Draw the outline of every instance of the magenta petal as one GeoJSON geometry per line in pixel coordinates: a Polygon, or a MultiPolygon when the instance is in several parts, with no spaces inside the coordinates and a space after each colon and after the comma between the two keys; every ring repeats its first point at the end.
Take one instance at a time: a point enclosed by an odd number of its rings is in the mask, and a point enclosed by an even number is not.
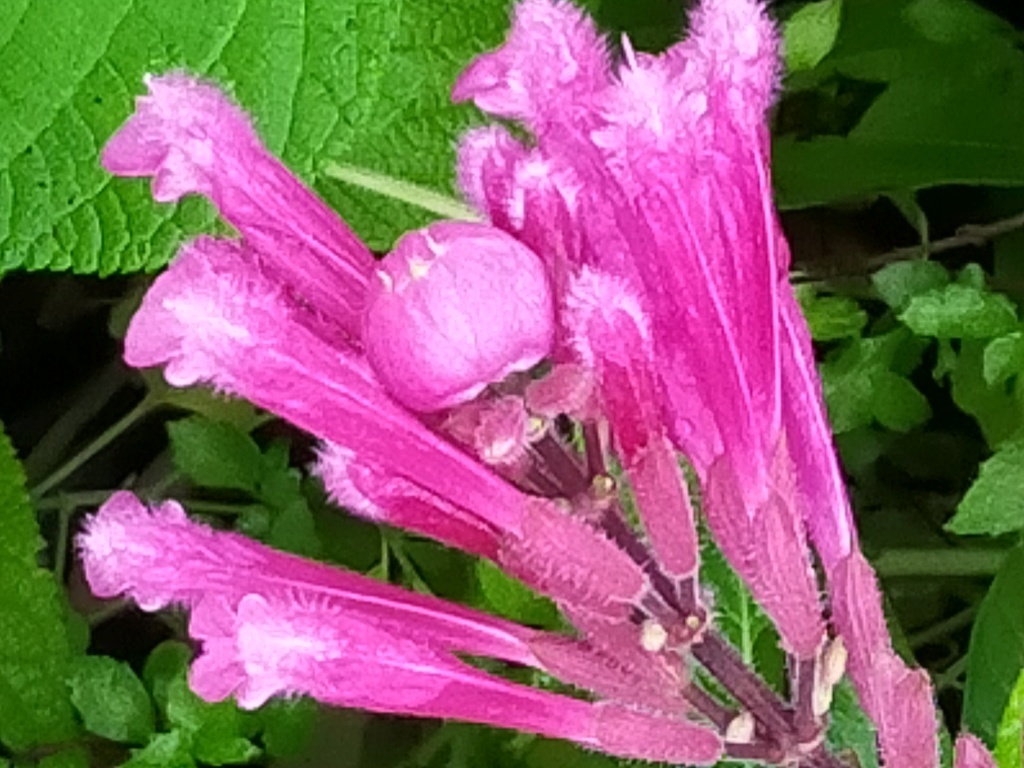
{"type": "Polygon", "coordinates": [[[521,120],[542,138],[550,125],[577,130],[592,115],[592,98],[608,81],[607,46],[599,35],[592,20],[571,3],[560,0],[524,0],[515,7],[512,29],[503,46],[474,60],[460,76],[453,90],[453,100],[458,101],[473,100],[480,109],[498,116],[521,120]]]}
{"type": "MultiPolygon", "coordinates": [[[[708,89],[723,107],[730,110],[738,120],[752,126],[760,125],[778,90],[781,73],[779,53],[780,41],[776,26],[768,16],[764,3],[757,0],[701,0],[691,18],[690,44],[711,64],[708,89]]],[[[689,51],[679,50],[679,46],[667,54],[670,59],[694,55],[689,51]]]]}
{"type": "Polygon", "coordinates": [[[893,651],[882,609],[881,595],[872,569],[859,551],[854,551],[838,564],[832,576],[832,611],[834,623],[845,643],[848,653],[848,673],[857,690],[862,706],[877,727],[883,759],[887,765],[915,768],[934,768],[938,759],[938,727],[931,686],[925,671],[909,669],[893,651]]]}
{"type": "Polygon", "coordinates": [[[494,559],[499,546],[499,531],[451,501],[442,498],[404,477],[389,474],[385,469],[360,461],[356,455],[342,446],[326,443],[321,449],[316,469],[332,499],[352,512],[372,520],[418,532],[465,551],[494,559]]]}
{"type": "Polygon", "coordinates": [[[158,277],[129,326],[125,342],[127,363],[142,366],[166,363],[167,380],[176,385],[208,382],[260,405],[321,438],[345,447],[368,465],[386,468],[389,474],[402,477],[444,499],[457,499],[459,505],[498,530],[516,531],[523,512],[523,495],[419,422],[387,396],[364,360],[348,347],[333,347],[309,327],[309,315],[249,263],[243,246],[203,238],[185,248],[169,269],[158,277]]]}
{"type": "Polygon", "coordinates": [[[137,98],[137,111],[105,146],[102,158],[105,169],[122,176],[153,176],[153,195],[159,202],[172,202],[189,193],[208,196],[253,249],[258,251],[267,270],[287,283],[300,297],[353,338],[358,338],[364,290],[374,261],[370,253],[350,229],[263,146],[246,115],[215,86],[179,73],[145,79],[149,94],[137,98]]]}
{"type": "Polygon", "coordinates": [[[794,493],[788,484],[791,473],[784,450],[780,448],[773,467],[772,481],[765,501],[755,509],[746,508],[733,472],[725,457],[710,468],[705,489],[704,509],[709,525],[722,552],[751,589],[752,593],[776,625],[784,647],[788,652],[802,659],[815,659],[825,637],[818,586],[801,518],[793,506],[794,493]]]}
{"type": "Polygon", "coordinates": [[[781,284],[782,346],[783,421],[789,448],[792,456],[806,522],[811,538],[827,573],[856,548],[857,540],[852,513],[834,447],[821,393],[809,332],[804,318],[789,286],[781,284]]]}
{"type": "Polygon", "coordinates": [[[462,222],[440,222],[402,237],[393,251],[381,263],[368,294],[363,336],[368,358],[384,385],[398,401],[415,411],[426,412],[441,410],[472,399],[490,383],[499,381],[512,372],[528,369],[549,354],[553,339],[553,302],[541,259],[512,237],[487,225],[462,222]]]}
{"type": "Polygon", "coordinates": [[[624,282],[592,270],[584,270],[572,285],[567,299],[566,322],[581,358],[595,370],[599,392],[618,452],[636,497],[638,511],[660,563],[670,575],[680,578],[695,576],[698,565],[698,543],[693,511],[684,477],[673,447],[662,424],[662,406],[664,402],[654,356],[648,320],[638,298],[624,282]]]}
{"type": "Polygon", "coordinates": [[[193,627],[196,632],[224,633],[234,622],[224,611],[231,610],[245,594],[303,593],[309,603],[349,615],[407,624],[422,638],[475,655],[489,656],[528,665],[536,662],[526,643],[536,633],[508,622],[428,596],[418,595],[369,578],[279,552],[240,535],[215,531],[190,520],[175,501],[148,510],[133,494],[120,491],[88,519],[78,544],[90,585],[100,596],[109,597],[125,594],[150,611],[175,603],[193,607],[204,601],[219,600],[216,607],[193,615],[193,627]]]}
{"type": "Polygon", "coordinates": [[[975,735],[968,733],[963,733],[957,738],[955,749],[954,768],[997,768],[996,761],[985,745],[975,735]]]}

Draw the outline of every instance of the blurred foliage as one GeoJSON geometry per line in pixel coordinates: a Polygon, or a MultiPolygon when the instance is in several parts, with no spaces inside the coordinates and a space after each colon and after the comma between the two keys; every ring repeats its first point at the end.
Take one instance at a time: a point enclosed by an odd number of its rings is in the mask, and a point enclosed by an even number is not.
{"type": "MultiPolygon", "coordinates": [[[[127,486],[146,496],[177,498],[206,521],[284,548],[541,627],[563,626],[555,607],[493,567],[429,542],[338,513],[308,470],[314,450],[308,438],[246,405],[198,389],[177,390],[117,365],[117,344],[146,280],[130,275],[162,267],[185,234],[219,228],[205,203],[155,206],[143,181],[112,180],[99,168],[98,150],[129,112],[145,72],[184,67],[224,82],[249,110],[269,147],[330,201],[376,249],[385,250],[399,232],[426,221],[421,210],[331,181],[322,169],[342,161],[451,194],[454,138],[479,116],[448,104],[450,83],[473,54],[499,42],[507,25],[505,0],[393,3],[388,0],[232,0],[221,2],[142,0],[11,0],[0,5],[0,274],[0,412],[11,438],[0,437],[0,766],[186,768],[202,765],[463,766],[601,768],[617,762],[560,742],[466,725],[429,723],[323,709],[303,700],[275,701],[255,712],[200,701],[187,689],[186,667],[193,654],[180,615],[170,611],[152,617],[89,597],[69,545],[78,520],[114,489],[127,486]],[[59,271],[120,277],[102,282],[51,274],[59,271]]],[[[920,573],[881,574],[900,647],[930,669],[949,730],[965,725],[997,749],[1000,768],[1019,768],[1024,689],[1024,333],[1019,310],[1024,291],[1024,125],[1024,56],[1021,31],[999,14],[971,0],[819,0],[780,4],[787,72],[774,126],[774,178],[794,254],[799,297],[819,348],[825,393],[867,552],[880,562],[920,562],[920,573]],[[985,568],[958,572],[964,554],[985,568]]],[[[782,659],[773,628],[712,546],[706,545],[702,572],[724,633],[771,684],[782,687],[782,659]]],[[[586,0],[601,25],[646,50],[661,50],[679,38],[686,10],[674,0],[586,0]]],[[[837,689],[829,743],[856,752],[863,768],[875,766],[874,734],[846,684],[837,689]]]]}

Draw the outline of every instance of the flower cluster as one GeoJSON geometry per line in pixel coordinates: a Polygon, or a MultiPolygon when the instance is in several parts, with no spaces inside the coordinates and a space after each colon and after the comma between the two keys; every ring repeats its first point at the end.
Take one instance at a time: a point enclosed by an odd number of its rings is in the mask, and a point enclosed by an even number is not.
{"type": "MultiPolygon", "coordinates": [[[[173,501],[149,510],[131,494],[117,494],[92,518],[79,541],[88,579],[99,596],[126,594],[150,611],[174,603],[191,609],[190,633],[203,644],[190,680],[198,694],[254,708],[276,694],[306,694],[331,704],[493,724],[568,739],[618,756],[711,765],[724,756],[819,767],[842,765],[822,744],[833,686],[847,672],[878,732],[882,760],[891,767],[937,767],[937,725],[927,676],[906,666],[890,646],[873,571],[860,553],[819,392],[809,335],[787,279],[788,252],[771,200],[766,117],[778,87],[778,36],[759,0],[704,0],[692,15],[689,37],[658,57],[635,53],[626,38],[615,55],[584,14],[560,0],[523,0],[505,45],[474,60],[458,81],[453,96],[527,129],[529,144],[498,125],[471,130],[459,144],[459,184],[486,223],[443,221],[404,236],[379,263],[344,223],[266,151],[247,118],[218,88],[180,73],[149,78],[136,112],[105,147],[104,164],[115,175],[152,177],[157,201],[205,194],[240,235],[237,239],[200,238],[186,245],[149,291],[126,336],[125,360],[135,367],[162,365],[171,385],[211,384],[285,418],[323,441],[316,470],[335,501],[356,514],[408,529],[491,560],[556,602],[575,629],[573,636],[541,632],[268,549],[248,539],[193,523],[173,501]],[[702,516],[724,554],[777,626],[788,659],[789,695],[784,700],[748,669],[715,629],[713,600],[699,581],[697,517],[679,453],[696,475],[702,516]],[[519,685],[468,664],[464,657],[484,657],[540,670],[589,693],[580,698],[519,685]],[[632,493],[640,525],[624,515],[609,464],[613,455],[632,493]],[[705,689],[694,665],[718,681],[728,698],[705,689]],[[584,436],[582,452],[568,445],[567,422],[584,436]]],[[[985,747],[965,735],[956,748],[960,768],[991,766],[985,747]]]]}

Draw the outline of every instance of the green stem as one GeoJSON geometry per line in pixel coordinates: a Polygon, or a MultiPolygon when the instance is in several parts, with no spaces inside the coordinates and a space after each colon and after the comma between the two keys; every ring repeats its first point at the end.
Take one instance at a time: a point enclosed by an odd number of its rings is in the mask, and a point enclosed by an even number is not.
{"type": "Polygon", "coordinates": [[[367,169],[336,163],[332,163],[324,168],[324,173],[331,178],[417,207],[444,218],[471,221],[480,221],[481,217],[478,213],[458,200],[427,188],[367,169]]]}
{"type": "Polygon", "coordinates": [[[969,606],[969,607],[908,637],[907,641],[911,648],[916,650],[924,646],[935,642],[972,623],[977,613],[977,606],[969,606]]]}
{"type": "Polygon", "coordinates": [[[63,502],[59,508],[57,540],[55,544],[54,563],[54,574],[58,585],[64,585],[65,572],[70,534],[70,520],[76,506],[65,500],[63,502]]]}
{"type": "Polygon", "coordinates": [[[885,551],[872,562],[879,576],[884,578],[899,577],[952,577],[993,576],[998,570],[1005,556],[1005,552],[997,549],[935,548],[937,549],[891,549],[885,551]]]}
{"type": "Polygon", "coordinates": [[[159,402],[146,396],[135,407],[79,451],[61,466],[33,488],[31,494],[34,500],[38,500],[66,479],[153,409],[159,402]]]}

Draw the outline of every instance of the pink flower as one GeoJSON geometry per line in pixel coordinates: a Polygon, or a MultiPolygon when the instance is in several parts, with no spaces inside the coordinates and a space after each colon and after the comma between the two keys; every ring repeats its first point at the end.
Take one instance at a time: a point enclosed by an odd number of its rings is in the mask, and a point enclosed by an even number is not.
{"type": "Polygon", "coordinates": [[[711,765],[721,756],[722,744],[712,731],[688,720],[677,690],[665,684],[646,711],[614,701],[590,703],[514,684],[461,662],[456,653],[527,665],[556,674],[564,670],[572,682],[581,667],[595,688],[641,691],[658,685],[619,667],[595,665],[586,647],[367,578],[278,553],[237,534],[217,532],[189,521],[180,506],[171,501],[149,512],[131,493],[115,494],[88,523],[78,542],[89,582],[101,597],[126,593],[149,610],[174,602],[192,609],[190,634],[204,646],[190,673],[191,687],[211,702],[234,695],[242,707],[255,708],[277,694],[304,694],[326,703],[372,710],[468,720],[563,738],[624,757],[711,765]],[[532,650],[536,644],[549,667],[532,650]]]}
{"type": "Polygon", "coordinates": [[[145,78],[149,93],[137,99],[135,115],[110,139],[102,154],[103,167],[119,176],[151,176],[154,199],[163,202],[175,201],[187,194],[201,194],[209,197],[258,254],[261,266],[284,282],[343,333],[358,339],[367,284],[373,265],[372,255],[345,223],[266,150],[245,115],[218,88],[178,73],[145,78]]]}
{"type": "Polygon", "coordinates": [[[474,399],[489,383],[500,381],[511,373],[530,368],[549,354],[553,336],[553,306],[547,275],[538,257],[512,237],[485,225],[460,222],[442,222],[404,236],[382,263],[369,290],[363,337],[369,360],[384,386],[402,405],[419,412],[435,411],[474,399]]]}
{"type": "Polygon", "coordinates": [[[702,0],[692,17],[691,35],[659,57],[635,53],[626,39],[617,64],[586,15],[560,0],[526,0],[517,7],[507,43],[468,66],[453,94],[533,132],[528,144],[500,126],[470,131],[460,146],[459,183],[492,225],[443,222],[405,236],[378,267],[352,233],[264,150],[241,111],[212,86],[178,75],[149,79],[150,93],[103,153],[106,167],[123,175],[153,175],[157,200],[194,192],[209,195],[240,234],[239,240],[198,239],[158,278],[128,330],[125,358],[133,366],[161,365],[174,386],[205,382],[250,400],[324,440],[316,470],[333,498],[358,514],[416,531],[490,559],[557,602],[582,639],[544,635],[269,552],[237,536],[196,528],[173,503],[152,516],[131,498],[116,496],[93,522],[82,544],[90,578],[99,594],[127,593],[148,609],[179,601],[193,608],[193,634],[205,643],[192,683],[210,699],[233,695],[250,707],[273,695],[302,692],[331,703],[383,711],[468,719],[569,738],[619,755],[704,764],[723,753],[720,736],[688,720],[690,700],[730,743],[731,757],[833,764],[819,746],[839,648],[849,652],[849,670],[890,766],[935,765],[935,716],[927,676],[902,664],[889,644],[873,574],[861,554],[823,408],[810,339],[787,279],[789,256],[772,204],[766,119],[778,87],[778,36],[760,0],[702,0]],[[699,481],[703,514],[719,546],[777,626],[791,662],[792,700],[785,703],[749,673],[703,619],[694,510],[676,451],[684,453],[699,481]],[[464,665],[454,654],[482,655],[543,669],[604,698],[592,704],[512,685],[464,665]],[[621,516],[603,466],[611,449],[632,487],[646,541],[621,516]],[[696,686],[685,668],[691,653],[746,708],[735,713],[696,686]],[[824,567],[838,642],[828,640],[811,544],[824,567]],[[576,456],[557,431],[564,414],[581,421],[587,455],[576,456]],[[545,378],[523,373],[546,358],[553,365],[545,378]],[[181,572],[166,567],[165,552],[180,553],[181,572]]]}

